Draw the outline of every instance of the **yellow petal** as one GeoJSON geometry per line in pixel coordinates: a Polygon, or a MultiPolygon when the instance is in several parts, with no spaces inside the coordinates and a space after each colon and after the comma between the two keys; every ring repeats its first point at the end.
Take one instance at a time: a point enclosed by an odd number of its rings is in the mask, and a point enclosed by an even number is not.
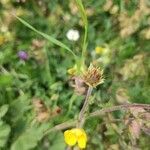
{"type": "Polygon", "coordinates": [[[64,132],[64,134],[65,142],[70,146],[72,146],[76,144],[77,140],[76,136],[75,135],[71,130],[68,130],[64,132]]]}
{"type": "Polygon", "coordinates": [[[75,128],[71,130],[73,134],[74,133],[77,137],[82,135],[82,130],[83,129],[75,128]]]}
{"type": "Polygon", "coordinates": [[[95,50],[96,54],[102,54],[105,50],[105,48],[101,47],[96,47],[95,50]]]}
{"type": "Polygon", "coordinates": [[[71,68],[67,70],[68,74],[73,75],[75,74],[76,70],[77,69],[71,68]]]}
{"type": "Polygon", "coordinates": [[[77,140],[79,148],[83,149],[84,148],[86,147],[87,138],[86,137],[83,133],[82,135],[78,137],[78,142],[77,140]]]}
{"type": "Polygon", "coordinates": [[[77,71],[77,67],[78,66],[74,65],[75,66],[67,70],[67,73],[71,75],[75,75],[77,71]]]}
{"type": "Polygon", "coordinates": [[[85,131],[82,129],[81,129],[75,128],[77,129],[72,129],[72,132],[76,135],[79,148],[83,149],[84,148],[86,147],[87,137],[85,131]]]}

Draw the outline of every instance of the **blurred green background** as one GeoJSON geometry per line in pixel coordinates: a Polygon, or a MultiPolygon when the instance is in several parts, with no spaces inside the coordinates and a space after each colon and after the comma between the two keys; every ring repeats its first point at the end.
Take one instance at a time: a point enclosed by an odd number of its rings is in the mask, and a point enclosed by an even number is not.
{"type": "MultiPolygon", "coordinates": [[[[84,25],[74,0],[1,0],[0,3],[0,107],[0,149],[5,150],[27,150],[31,149],[38,150],[61,150],[65,149],[65,145],[63,137],[63,132],[59,131],[51,133],[45,137],[42,132],[55,125],[77,117],[77,115],[82,105],[83,95],[78,95],[70,85],[70,76],[66,70],[75,66],[75,59],[69,52],[51,43],[25,26],[14,17],[13,13],[22,18],[37,29],[59,40],[67,45],[76,55],[81,56],[81,50],[84,33],[84,25]],[[31,101],[36,98],[43,101],[47,107],[54,111],[58,106],[62,112],[58,115],[46,122],[34,122],[36,115],[31,101]],[[67,38],[66,33],[73,28],[79,32],[80,36],[77,41],[72,41],[67,38]],[[18,55],[18,51],[25,51],[28,55],[28,60],[21,60],[18,55]]],[[[91,112],[95,110],[114,105],[130,103],[146,103],[150,104],[150,34],[150,0],[145,0],[82,0],[84,5],[88,20],[88,43],[86,57],[87,67],[91,62],[100,66],[104,69],[105,83],[94,89],[90,109],[91,112]]],[[[132,115],[122,112],[118,112],[114,114],[107,114],[103,117],[88,119],[85,128],[88,134],[88,141],[87,150],[110,150],[131,149],[135,148],[143,150],[149,150],[149,136],[141,131],[140,137],[136,137],[131,126],[130,131],[123,121],[111,124],[107,122],[112,118],[122,119],[126,116],[132,115]]]]}

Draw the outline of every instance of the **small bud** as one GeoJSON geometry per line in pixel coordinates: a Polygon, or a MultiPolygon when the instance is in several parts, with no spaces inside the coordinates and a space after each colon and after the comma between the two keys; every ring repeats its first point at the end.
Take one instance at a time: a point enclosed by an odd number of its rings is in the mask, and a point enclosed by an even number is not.
{"type": "Polygon", "coordinates": [[[67,72],[69,75],[74,76],[77,72],[77,66],[75,64],[74,67],[68,69],[67,72]]]}
{"type": "Polygon", "coordinates": [[[27,60],[28,58],[28,54],[24,51],[20,51],[19,50],[18,55],[21,60],[27,60]]]}
{"type": "Polygon", "coordinates": [[[83,79],[84,81],[88,86],[95,87],[98,85],[103,83],[104,82],[103,75],[103,70],[102,70],[99,68],[92,65],[90,65],[88,69],[83,75],[83,79]]]}
{"type": "Polygon", "coordinates": [[[96,54],[102,54],[105,50],[105,48],[97,46],[95,49],[96,54]]]}

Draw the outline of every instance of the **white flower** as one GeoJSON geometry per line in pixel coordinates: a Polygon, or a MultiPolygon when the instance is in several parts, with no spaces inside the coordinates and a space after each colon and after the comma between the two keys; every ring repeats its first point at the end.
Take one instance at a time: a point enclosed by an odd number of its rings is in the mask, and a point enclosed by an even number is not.
{"type": "Polygon", "coordinates": [[[68,31],[66,35],[67,36],[68,40],[73,41],[77,41],[79,38],[80,37],[79,32],[78,30],[71,29],[69,30],[68,31]]]}

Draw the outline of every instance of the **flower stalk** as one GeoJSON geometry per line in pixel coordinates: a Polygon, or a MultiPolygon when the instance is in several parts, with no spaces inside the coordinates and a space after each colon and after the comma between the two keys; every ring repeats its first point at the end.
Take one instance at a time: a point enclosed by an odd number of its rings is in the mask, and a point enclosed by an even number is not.
{"type": "Polygon", "coordinates": [[[87,112],[89,105],[89,99],[91,95],[93,88],[94,87],[89,86],[89,88],[88,88],[84,103],[82,108],[79,114],[78,119],[77,126],[78,128],[82,128],[84,124],[85,120],[85,113],[87,112]]]}

